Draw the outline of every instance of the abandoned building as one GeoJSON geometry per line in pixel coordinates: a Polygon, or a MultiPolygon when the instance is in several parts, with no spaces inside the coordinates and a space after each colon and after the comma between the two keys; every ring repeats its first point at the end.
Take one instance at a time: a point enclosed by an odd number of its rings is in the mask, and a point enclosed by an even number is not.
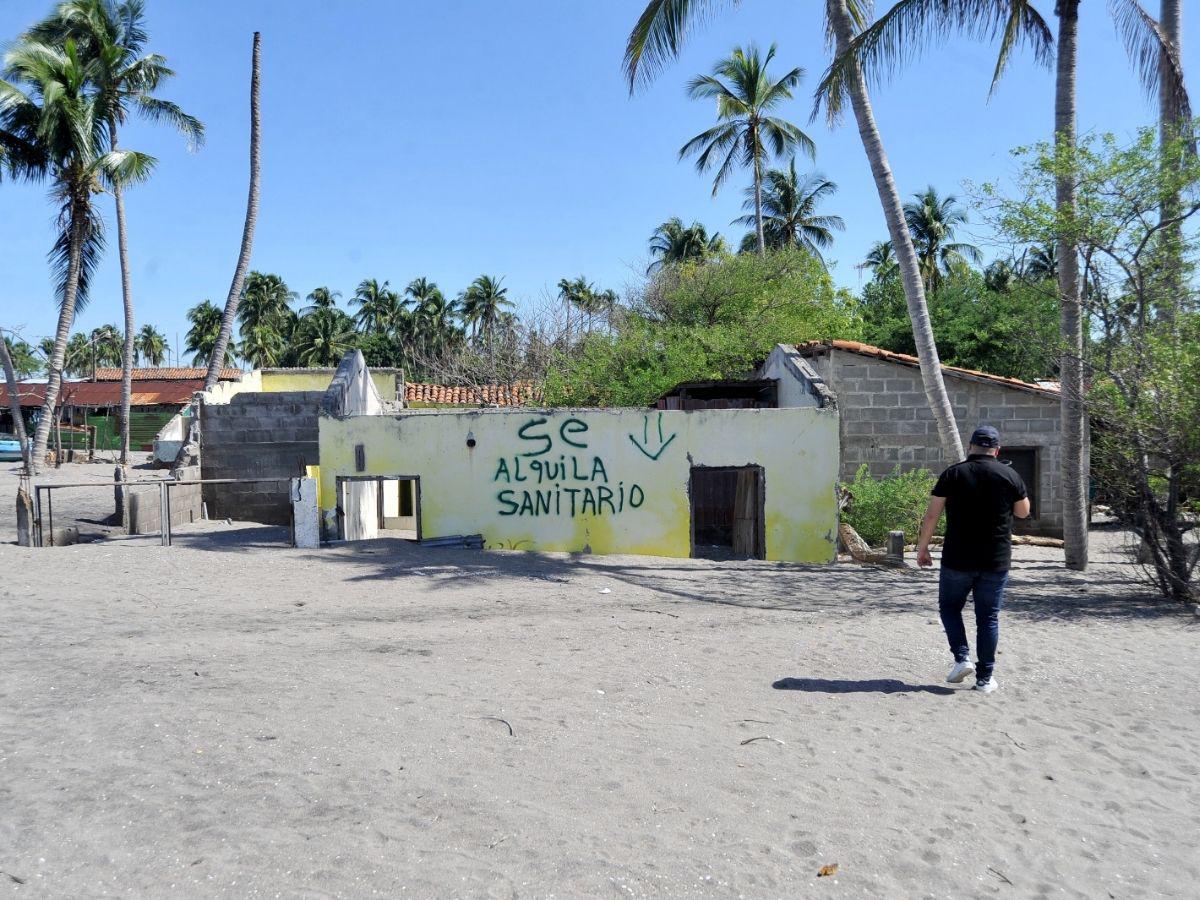
{"type": "Polygon", "coordinates": [[[479,533],[488,548],[674,556],[725,555],[802,562],[830,562],[835,558],[838,418],[836,406],[817,396],[812,404],[790,408],[666,409],[546,409],[505,407],[469,410],[388,410],[374,397],[353,406],[342,399],[350,390],[334,381],[319,420],[318,495],[326,537],[368,538],[404,529],[422,538],[479,533]]]}
{"type": "MultiPolygon", "coordinates": [[[[942,452],[935,422],[925,395],[917,358],[852,341],[821,341],[788,348],[777,347],[762,374],[777,378],[776,370],[792,354],[807,362],[836,397],[840,412],[841,480],[849,482],[863,464],[876,476],[886,475],[899,467],[902,471],[923,468],[939,474],[948,462],[942,452]]],[[[1060,394],[1053,388],[944,364],[941,368],[964,444],[978,423],[988,423],[999,429],[1002,441],[1001,459],[1009,462],[1027,484],[1032,508],[1031,519],[1016,522],[1018,532],[1057,537],[1062,536],[1062,521],[1060,479],[1060,394]]]]}

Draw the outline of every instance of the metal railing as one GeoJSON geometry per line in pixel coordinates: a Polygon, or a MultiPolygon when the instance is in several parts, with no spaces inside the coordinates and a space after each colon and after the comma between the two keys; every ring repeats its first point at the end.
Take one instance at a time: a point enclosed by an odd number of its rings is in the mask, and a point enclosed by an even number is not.
{"type": "Polygon", "coordinates": [[[159,535],[161,546],[172,546],[171,521],[171,502],[170,491],[172,487],[185,486],[230,484],[284,483],[290,485],[294,476],[278,477],[197,479],[189,480],[160,479],[131,481],[55,483],[51,484],[33,484],[34,498],[34,517],[33,539],[35,547],[55,546],[54,537],[52,492],[60,489],[103,488],[107,490],[119,489],[123,491],[127,505],[130,488],[144,488],[157,485],[159,489],[160,530],[156,532],[147,532],[145,536],[159,535]],[[43,491],[46,495],[43,505],[43,491]],[[49,542],[45,542],[48,534],[49,542]]]}

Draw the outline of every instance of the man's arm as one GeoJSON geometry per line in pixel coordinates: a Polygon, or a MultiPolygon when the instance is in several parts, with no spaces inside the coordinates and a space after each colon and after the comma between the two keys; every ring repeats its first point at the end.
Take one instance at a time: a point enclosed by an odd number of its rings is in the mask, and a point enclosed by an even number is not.
{"type": "Polygon", "coordinates": [[[917,553],[918,566],[927,567],[932,566],[932,558],[929,551],[929,544],[943,512],[947,498],[938,496],[931,496],[920,530],[917,553]]]}
{"type": "Polygon", "coordinates": [[[1026,497],[1022,498],[1013,504],[1013,515],[1017,518],[1024,519],[1029,517],[1031,513],[1031,507],[1030,500],[1026,497]]]}

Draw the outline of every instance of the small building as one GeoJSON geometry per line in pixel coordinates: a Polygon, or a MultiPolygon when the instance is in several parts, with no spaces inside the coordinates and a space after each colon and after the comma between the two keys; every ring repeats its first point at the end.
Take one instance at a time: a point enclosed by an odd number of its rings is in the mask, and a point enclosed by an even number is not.
{"type": "MultiPolygon", "coordinates": [[[[795,408],[597,409],[547,409],[504,407],[467,410],[407,409],[348,414],[339,398],[348,391],[336,378],[319,417],[319,500],[327,537],[369,537],[392,532],[392,525],[410,525],[421,539],[479,534],[488,548],[672,556],[737,556],[824,564],[835,559],[837,526],[838,416],[836,405],[818,401],[795,408]],[[720,523],[712,510],[718,497],[724,506],[720,523]]],[[[342,367],[356,366],[351,354],[342,367]]]]}
{"type": "MultiPolygon", "coordinates": [[[[777,346],[760,371],[760,376],[780,378],[781,406],[806,401],[822,388],[834,392],[840,409],[841,480],[849,482],[863,464],[876,476],[922,467],[938,474],[949,464],[942,451],[935,422],[924,391],[917,358],[857,342],[836,340],[777,346]],[[819,386],[797,365],[803,361],[820,378],[819,386]]],[[[999,429],[1002,441],[1001,459],[1009,462],[1027,484],[1032,507],[1031,519],[1016,523],[1019,531],[1056,537],[1062,534],[1062,494],[1060,486],[1060,394],[1051,387],[943,364],[942,371],[964,445],[975,427],[983,422],[999,429]]]]}

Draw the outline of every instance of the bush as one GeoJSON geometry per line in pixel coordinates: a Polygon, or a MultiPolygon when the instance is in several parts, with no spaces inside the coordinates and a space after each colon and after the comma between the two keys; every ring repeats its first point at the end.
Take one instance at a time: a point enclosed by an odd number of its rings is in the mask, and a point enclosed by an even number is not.
{"type": "MultiPolygon", "coordinates": [[[[894,530],[903,531],[909,544],[916,541],[932,488],[936,482],[936,476],[924,469],[901,472],[898,466],[890,475],[877,479],[871,476],[865,463],[857,472],[851,485],[843,485],[852,495],[852,499],[843,517],[869,545],[878,546],[886,543],[888,532],[894,530]]],[[[944,527],[940,522],[936,533],[943,533],[944,527]]]]}

